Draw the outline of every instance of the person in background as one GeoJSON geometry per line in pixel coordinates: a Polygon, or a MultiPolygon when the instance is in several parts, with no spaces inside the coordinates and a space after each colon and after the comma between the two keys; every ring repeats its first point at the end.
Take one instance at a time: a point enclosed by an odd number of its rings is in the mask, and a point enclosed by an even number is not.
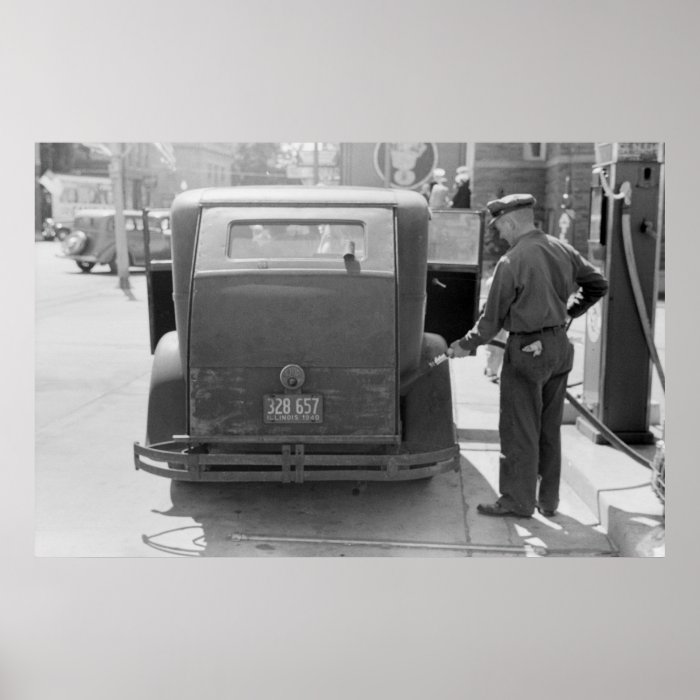
{"type": "Polygon", "coordinates": [[[254,244],[263,249],[268,247],[271,241],[271,233],[267,228],[259,224],[251,225],[252,239],[254,244]]]}
{"type": "Polygon", "coordinates": [[[433,182],[424,182],[419,189],[419,193],[425,198],[426,202],[429,202],[430,193],[434,184],[433,182]]]}
{"type": "Polygon", "coordinates": [[[536,507],[545,517],[554,517],[558,506],[561,465],[561,425],[568,376],[573,364],[573,347],[567,336],[568,321],[581,315],[607,293],[608,284],[603,275],[572,246],[537,229],[534,224],[534,197],[529,194],[513,194],[486,203],[492,218],[489,223],[511,247],[498,261],[483,311],[473,328],[464,337],[451,343],[449,353],[456,358],[471,355],[478,346],[488,342],[502,329],[509,331],[501,373],[499,429],[501,449],[499,480],[500,497],[495,503],[478,505],[477,512],[489,516],[512,516],[530,518],[536,507]]]}
{"type": "Polygon", "coordinates": [[[338,224],[324,224],[321,228],[321,239],[318,246],[317,254],[338,254],[343,255],[349,252],[351,245],[353,254],[355,251],[355,245],[353,239],[353,232],[351,228],[338,224]]]}
{"type": "Polygon", "coordinates": [[[428,203],[431,209],[440,209],[449,208],[451,204],[449,197],[449,190],[445,183],[446,182],[445,171],[440,168],[434,170],[434,177],[435,183],[430,192],[428,203]]]}
{"type": "Polygon", "coordinates": [[[437,182],[436,177],[445,175],[445,170],[438,168],[431,173],[430,179],[421,186],[420,190],[420,194],[425,197],[426,201],[429,202],[432,191],[437,182]]]}
{"type": "Polygon", "coordinates": [[[452,202],[452,208],[460,208],[469,209],[471,205],[471,195],[469,171],[467,166],[461,166],[457,168],[455,179],[455,186],[456,190],[452,202]]]}

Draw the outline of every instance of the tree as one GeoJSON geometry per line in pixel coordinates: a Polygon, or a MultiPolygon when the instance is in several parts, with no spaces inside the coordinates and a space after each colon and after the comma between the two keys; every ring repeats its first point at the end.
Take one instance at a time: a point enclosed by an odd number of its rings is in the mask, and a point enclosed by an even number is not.
{"type": "Polygon", "coordinates": [[[75,158],[75,150],[76,144],[72,143],[40,143],[40,157],[41,171],[50,170],[57,173],[68,173],[73,169],[75,158]]]}
{"type": "Polygon", "coordinates": [[[278,184],[286,179],[286,172],[282,163],[282,143],[239,143],[234,157],[232,173],[235,185],[278,184]]]}

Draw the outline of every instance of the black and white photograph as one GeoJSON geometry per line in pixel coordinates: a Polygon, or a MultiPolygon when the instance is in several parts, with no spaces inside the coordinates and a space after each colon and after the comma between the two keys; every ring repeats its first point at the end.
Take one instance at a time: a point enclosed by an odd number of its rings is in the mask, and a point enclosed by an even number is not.
{"type": "Polygon", "coordinates": [[[645,142],[128,143],[36,143],[36,555],[41,556],[474,556],[663,556],[665,549],[664,367],[664,143],[645,142]]]}
{"type": "Polygon", "coordinates": [[[0,21],[3,245],[0,433],[4,450],[0,516],[0,700],[344,700],[369,699],[690,700],[697,696],[700,610],[697,604],[697,367],[694,320],[700,105],[697,93],[699,4],[688,1],[612,0],[583,3],[505,0],[295,0],[207,0],[195,6],[151,0],[111,3],[6,0],[0,21]]]}

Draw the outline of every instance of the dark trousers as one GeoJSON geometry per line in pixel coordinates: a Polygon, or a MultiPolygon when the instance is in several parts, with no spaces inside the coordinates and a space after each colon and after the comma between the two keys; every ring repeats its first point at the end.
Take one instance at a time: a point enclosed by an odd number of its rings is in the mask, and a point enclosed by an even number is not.
{"type": "Polygon", "coordinates": [[[500,411],[499,428],[501,447],[499,486],[501,494],[500,503],[524,515],[532,515],[537,504],[541,509],[554,510],[558,507],[561,466],[561,426],[567,379],[573,363],[573,348],[563,327],[526,335],[510,334],[506,347],[500,383],[500,411]],[[522,349],[538,340],[542,343],[542,351],[539,357],[522,349]]]}

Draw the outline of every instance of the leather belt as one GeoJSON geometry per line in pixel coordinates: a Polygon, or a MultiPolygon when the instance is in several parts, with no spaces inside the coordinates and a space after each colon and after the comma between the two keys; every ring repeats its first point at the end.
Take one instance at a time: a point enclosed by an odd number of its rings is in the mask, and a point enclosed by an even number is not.
{"type": "Polygon", "coordinates": [[[552,332],[566,327],[564,323],[559,325],[551,326],[536,330],[532,331],[521,331],[515,332],[511,330],[510,335],[533,335],[538,334],[544,332],[552,332]]]}

